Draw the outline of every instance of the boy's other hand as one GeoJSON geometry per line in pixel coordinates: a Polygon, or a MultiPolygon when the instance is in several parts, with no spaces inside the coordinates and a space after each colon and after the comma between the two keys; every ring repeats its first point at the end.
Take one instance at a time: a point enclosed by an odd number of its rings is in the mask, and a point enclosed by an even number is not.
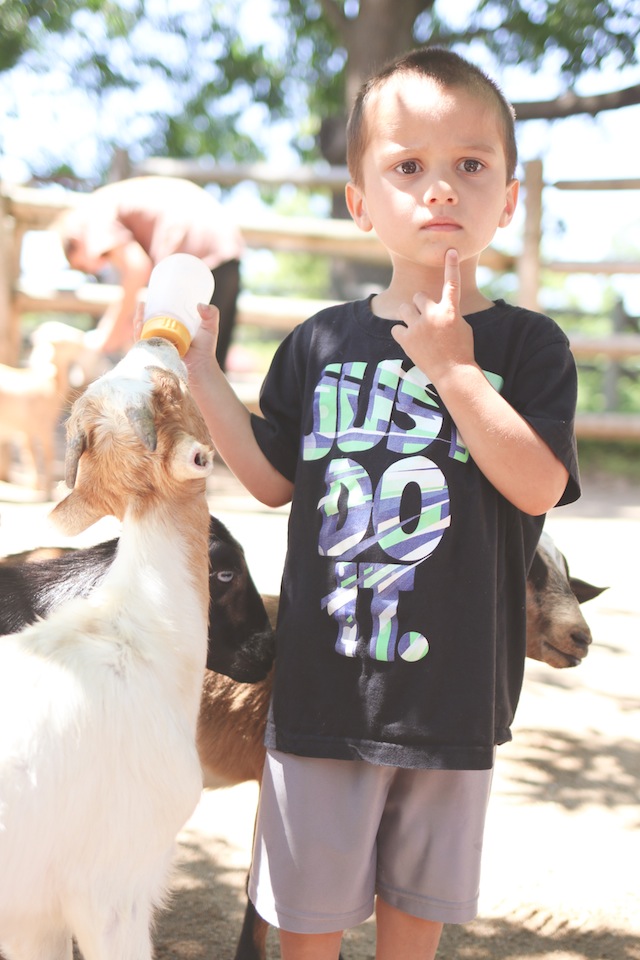
{"type": "Polygon", "coordinates": [[[424,292],[417,293],[413,298],[413,304],[403,304],[399,312],[399,318],[405,326],[397,324],[392,327],[392,335],[410,358],[429,378],[437,386],[439,380],[457,364],[475,364],[473,331],[460,312],[461,278],[458,255],[456,249],[450,249],[445,254],[442,296],[439,302],[433,302],[424,292]]]}

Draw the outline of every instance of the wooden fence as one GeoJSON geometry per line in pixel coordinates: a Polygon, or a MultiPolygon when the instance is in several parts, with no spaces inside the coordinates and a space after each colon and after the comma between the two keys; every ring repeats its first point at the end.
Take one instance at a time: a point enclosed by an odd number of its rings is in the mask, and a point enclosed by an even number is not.
{"type": "MultiPolygon", "coordinates": [[[[21,246],[27,231],[50,229],[58,214],[82,199],[82,194],[3,186],[0,190],[0,361],[16,364],[19,355],[22,315],[28,312],[86,313],[98,317],[111,299],[118,295],[118,287],[88,282],[73,291],[28,287],[20,273],[21,246]]],[[[518,280],[518,303],[537,310],[542,271],[548,270],[568,274],[640,274],[640,261],[582,262],[543,261],[540,255],[544,190],[550,186],[560,190],[639,190],[640,180],[544,183],[541,161],[531,161],[526,167],[524,182],[525,215],[521,251],[517,258],[491,248],[483,255],[481,263],[496,272],[514,272],[518,280]]],[[[303,252],[375,263],[387,263],[387,255],[374,234],[364,234],[348,220],[270,216],[239,223],[248,247],[280,251],[303,252]]],[[[192,162],[160,159],[146,162],[131,173],[184,177],[202,185],[217,183],[227,186],[248,180],[271,187],[291,183],[311,189],[342,190],[347,176],[345,168],[318,171],[303,169],[283,174],[261,166],[228,168],[192,162]]],[[[269,328],[283,334],[330,301],[260,296],[244,292],[240,296],[238,322],[269,328]]],[[[612,364],[640,356],[640,334],[615,331],[607,336],[596,338],[577,335],[570,338],[577,360],[604,359],[612,364]]],[[[640,414],[606,413],[579,416],[578,435],[611,439],[640,439],[640,414]]]]}

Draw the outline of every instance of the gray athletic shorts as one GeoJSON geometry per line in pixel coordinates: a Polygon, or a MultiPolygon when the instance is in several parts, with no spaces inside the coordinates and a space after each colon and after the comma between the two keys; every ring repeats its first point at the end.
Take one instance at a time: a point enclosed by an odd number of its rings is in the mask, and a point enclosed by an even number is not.
{"type": "Polygon", "coordinates": [[[395,768],[358,761],[311,759],[268,750],[261,791],[248,893],[260,916],[274,926],[296,933],[329,933],[358,925],[372,915],[376,893],[397,909],[426,920],[450,923],[463,923],[476,917],[484,825],[493,771],[456,771],[395,768]]]}

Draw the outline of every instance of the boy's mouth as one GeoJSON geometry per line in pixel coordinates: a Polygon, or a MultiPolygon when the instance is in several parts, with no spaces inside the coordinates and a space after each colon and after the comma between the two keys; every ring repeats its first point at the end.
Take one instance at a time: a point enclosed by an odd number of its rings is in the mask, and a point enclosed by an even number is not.
{"type": "Polygon", "coordinates": [[[423,229],[439,232],[447,232],[459,230],[461,227],[459,223],[452,219],[443,217],[433,217],[423,225],[423,229]]]}

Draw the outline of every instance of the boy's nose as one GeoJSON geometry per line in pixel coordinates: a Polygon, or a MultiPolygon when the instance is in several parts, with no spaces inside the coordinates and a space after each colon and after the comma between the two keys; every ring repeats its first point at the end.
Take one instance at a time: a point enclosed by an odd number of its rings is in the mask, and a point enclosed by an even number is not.
{"type": "Polygon", "coordinates": [[[445,179],[438,179],[432,181],[425,191],[424,200],[428,205],[445,204],[455,204],[457,201],[457,195],[451,185],[445,179]]]}

